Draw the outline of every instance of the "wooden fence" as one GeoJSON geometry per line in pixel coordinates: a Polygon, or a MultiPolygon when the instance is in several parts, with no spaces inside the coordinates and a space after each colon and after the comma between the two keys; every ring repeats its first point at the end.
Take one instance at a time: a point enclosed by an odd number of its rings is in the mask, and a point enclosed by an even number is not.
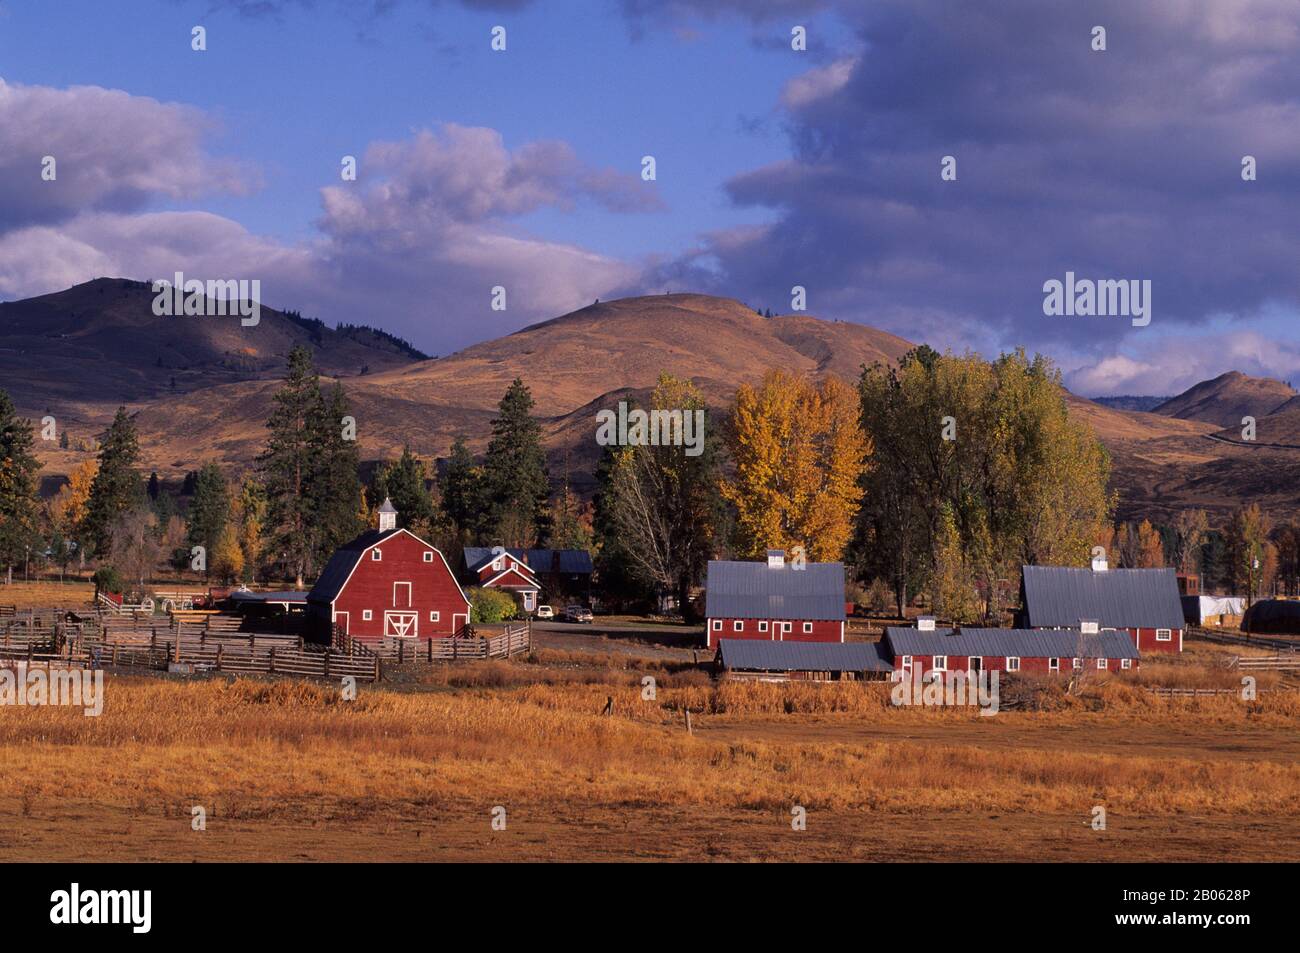
{"type": "Polygon", "coordinates": [[[366,652],[386,661],[401,663],[416,662],[452,661],[509,657],[531,651],[531,624],[526,622],[509,626],[500,633],[485,635],[475,633],[437,639],[413,639],[387,638],[380,640],[364,640],[343,636],[337,644],[348,645],[352,651],[366,652]]]}
{"type": "Polygon", "coordinates": [[[1245,670],[1253,669],[1283,671],[1300,671],[1300,654],[1293,653],[1286,655],[1267,656],[1259,657],[1241,656],[1231,659],[1228,666],[1230,669],[1245,670]]]}

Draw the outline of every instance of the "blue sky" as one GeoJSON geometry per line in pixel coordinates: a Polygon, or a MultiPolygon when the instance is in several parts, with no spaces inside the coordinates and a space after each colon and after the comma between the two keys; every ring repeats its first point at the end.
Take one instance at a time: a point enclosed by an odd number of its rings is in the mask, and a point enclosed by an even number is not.
{"type": "Polygon", "coordinates": [[[1229,369],[1300,380],[1300,237],[1300,5],[1291,0],[1001,1],[972,5],[943,0],[615,0],[566,4],[538,0],[0,0],[0,299],[46,293],[101,274],[260,278],[265,302],[327,319],[378,324],[442,354],[608,296],[697,289],[788,312],[792,285],[805,285],[811,314],[871,324],[934,346],[992,354],[1018,345],[1053,355],[1078,393],[1172,393],[1229,369]],[[1049,318],[1042,313],[1042,283],[1072,270],[1083,277],[1151,279],[1155,319],[1144,329],[1117,318],[1049,318]],[[512,296],[506,313],[489,310],[489,289],[500,283],[512,296]],[[33,181],[44,155],[59,159],[57,182],[33,181]],[[357,182],[339,180],[342,155],[361,159],[357,182]],[[1258,179],[1242,181],[1239,162],[1247,153],[1258,158],[1258,179]],[[790,50],[790,28],[807,27],[809,50],[790,50]],[[940,181],[942,156],[958,158],[958,180],[940,181]],[[508,51],[489,49],[491,27],[506,26],[508,51]],[[640,158],[656,157],[658,181],[640,180],[640,158]],[[207,28],[207,51],[190,50],[192,26],[207,28]],[[1095,24],[1107,27],[1107,50],[1090,48],[1095,24]]]}

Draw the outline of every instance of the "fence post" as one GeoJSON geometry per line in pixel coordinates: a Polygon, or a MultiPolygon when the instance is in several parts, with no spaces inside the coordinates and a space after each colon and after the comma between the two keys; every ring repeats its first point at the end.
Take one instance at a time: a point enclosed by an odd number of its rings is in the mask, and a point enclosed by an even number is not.
{"type": "Polygon", "coordinates": [[[374,681],[379,682],[381,678],[381,667],[380,658],[377,653],[374,657],[374,681]]]}
{"type": "Polygon", "coordinates": [[[273,675],[275,671],[275,654],[276,650],[273,645],[270,650],[268,672],[273,675]]]}
{"type": "Polygon", "coordinates": [[[331,649],[327,647],[324,654],[323,671],[323,677],[328,678],[330,674],[330,653],[331,649]]]}
{"type": "Polygon", "coordinates": [[[223,649],[224,647],[222,643],[218,643],[215,666],[215,670],[220,671],[223,657],[223,649]]]}

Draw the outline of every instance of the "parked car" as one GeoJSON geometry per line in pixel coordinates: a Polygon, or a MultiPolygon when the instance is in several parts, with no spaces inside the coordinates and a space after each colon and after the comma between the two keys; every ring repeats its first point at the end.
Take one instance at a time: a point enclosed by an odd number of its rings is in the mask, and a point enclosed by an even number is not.
{"type": "Polygon", "coordinates": [[[549,605],[539,605],[536,610],[535,617],[538,619],[543,619],[550,620],[555,618],[555,613],[553,608],[549,605]]]}
{"type": "Polygon", "coordinates": [[[593,615],[591,611],[585,607],[578,605],[570,605],[565,608],[564,613],[564,619],[569,622],[578,623],[593,623],[593,615]]]}

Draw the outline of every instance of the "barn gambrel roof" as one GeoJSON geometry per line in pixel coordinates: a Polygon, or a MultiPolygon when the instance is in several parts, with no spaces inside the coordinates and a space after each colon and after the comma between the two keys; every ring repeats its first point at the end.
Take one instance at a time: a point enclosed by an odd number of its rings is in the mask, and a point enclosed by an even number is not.
{"type": "Polygon", "coordinates": [[[801,671],[818,672],[825,671],[854,672],[869,671],[888,672],[893,670],[892,660],[883,653],[880,643],[835,643],[730,639],[721,639],[719,643],[719,658],[724,668],[754,671],[801,671]]]}
{"type": "Polygon", "coordinates": [[[711,619],[763,619],[829,621],[843,621],[845,617],[844,568],[843,563],[807,563],[804,569],[794,569],[790,563],[771,568],[767,562],[709,561],[706,579],[706,616],[711,619]]]}
{"type": "Polygon", "coordinates": [[[1056,627],[1077,628],[1081,619],[1097,621],[1101,627],[1182,629],[1184,621],[1175,572],[1172,568],[1095,570],[1086,568],[1023,566],[1024,622],[1030,628],[1056,627]]]}
{"type": "Polygon", "coordinates": [[[1124,632],[1112,631],[1083,635],[1076,631],[987,628],[964,628],[956,631],[946,628],[924,631],[909,627],[887,627],[884,640],[892,656],[932,656],[936,655],[992,657],[1007,656],[1026,658],[1140,658],[1131,636],[1124,632]]]}
{"type": "MultiPolygon", "coordinates": [[[[365,553],[378,544],[404,533],[436,552],[450,574],[445,558],[438,549],[402,527],[390,530],[368,530],[335,551],[306,598],[309,603],[332,604],[340,594],[365,553]]],[[[469,600],[465,599],[468,606],[469,600]]]]}

